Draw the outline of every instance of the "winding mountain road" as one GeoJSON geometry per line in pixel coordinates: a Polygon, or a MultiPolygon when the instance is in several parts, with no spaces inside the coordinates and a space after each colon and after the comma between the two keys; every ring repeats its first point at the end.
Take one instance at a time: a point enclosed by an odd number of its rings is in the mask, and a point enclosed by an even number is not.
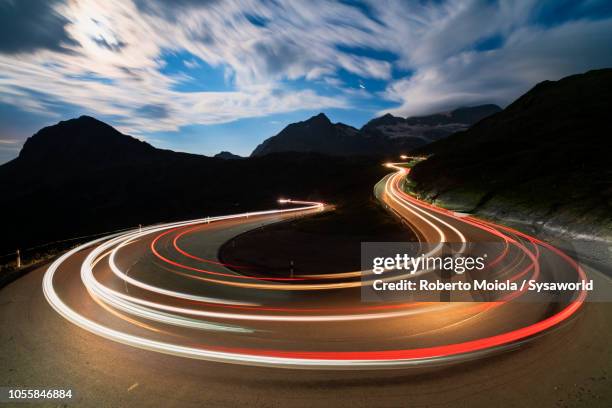
{"type": "MultiPolygon", "coordinates": [[[[221,245],[241,233],[273,223],[326,210],[325,204],[294,201],[286,208],[154,226],[95,241],[65,254],[48,267],[34,271],[0,291],[0,344],[2,348],[0,385],[28,388],[55,387],[74,390],[76,406],[280,406],[330,406],[349,403],[356,406],[489,406],[493,399],[507,406],[570,404],[585,400],[593,407],[612,402],[611,372],[612,308],[609,303],[586,304],[584,291],[554,302],[428,302],[362,303],[360,287],[368,282],[367,270],[325,275],[269,275],[245,265],[223,265],[216,256],[221,245]]],[[[548,244],[515,230],[434,207],[403,192],[402,184],[409,170],[390,163],[394,171],[374,188],[379,200],[411,227],[423,243],[493,242],[505,249],[496,256],[509,261],[504,273],[515,279],[540,279],[553,273],[556,279],[580,281],[597,274],[548,244]]],[[[597,277],[597,283],[610,284],[605,278],[597,277]]]]}

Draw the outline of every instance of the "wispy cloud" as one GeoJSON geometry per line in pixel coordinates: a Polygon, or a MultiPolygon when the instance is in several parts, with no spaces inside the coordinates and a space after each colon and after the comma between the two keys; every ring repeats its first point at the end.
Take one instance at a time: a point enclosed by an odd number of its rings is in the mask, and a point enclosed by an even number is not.
{"type": "Polygon", "coordinates": [[[612,21],[603,1],[574,2],[565,14],[555,11],[555,1],[528,0],[517,2],[462,1],[428,2],[389,1],[337,2],[323,0],[279,2],[247,0],[237,1],[89,0],[41,1],[0,3],[2,39],[0,46],[0,101],[38,114],[59,117],[68,105],[110,119],[124,131],[135,134],[177,130],[185,125],[226,123],[234,120],[302,110],[350,109],[366,97],[397,104],[393,113],[407,115],[480,102],[507,103],[538,81],[611,64],[612,21]],[[207,86],[185,89],[179,86],[196,81],[206,84],[210,77],[193,72],[205,67],[223,71],[228,91],[203,91],[207,86]],[[174,53],[188,55],[171,71],[166,55],[174,53]],[[382,81],[384,91],[376,90],[366,81],[382,81]],[[25,32],[23,27],[37,27],[25,32]]]}
{"type": "MultiPolygon", "coordinates": [[[[302,51],[290,45],[281,46],[281,41],[266,41],[266,28],[254,26],[245,16],[249,13],[258,13],[258,3],[247,4],[213,3],[208,7],[173,9],[174,16],[142,12],[135,4],[123,1],[118,2],[70,1],[55,6],[55,11],[65,22],[62,32],[70,38],[70,43],[64,44],[63,38],[55,38],[63,47],[41,47],[26,53],[0,55],[0,100],[43,114],[54,114],[53,105],[60,103],[77,106],[92,113],[116,118],[122,129],[134,133],[175,130],[184,125],[222,123],[245,117],[254,117],[303,109],[339,108],[348,106],[347,100],[337,95],[333,97],[321,95],[311,89],[288,89],[281,80],[306,76],[316,63],[314,59],[305,66],[296,59],[302,51]],[[223,64],[232,68],[237,90],[229,92],[177,92],[174,87],[186,77],[161,73],[164,66],[163,53],[177,50],[189,52],[212,66],[223,64]]],[[[357,64],[356,69],[365,73],[382,69],[373,64],[361,64],[348,58],[344,65],[357,64]]],[[[184,65],[194,67],[193,60],[188,60],[184,65]]]]}
{"type": "MultiPolygon", "coordinates": [[[[539,82],[545,80],[555,80],[565,76],[590,70],[612,66],[612,54],[607,50],[612,42],[612,21],[609,17],[599,20],[583,18],[563,22],[553,26],[544,26],[540,24],[527,24],[528,16],[523,9],[527,2],[515,2],[521,7],[516,10],[501,8],[497,15],[502,16],[506,24],[500,24],[502,31],[500,48],[479,50],[473,46],[478,42],[456,44],[455,49],[444,51],[430,44],[422,45],[424,52],[416,50],[413,57],[423,62],[412,66],[416,69],[411,77],[391,81],[383,97],[398,101],[401,106],[387,111],[395,114],[408,115],[421,114],[463,105],[494,102],[504,106],[539,82]]],[[[456,15],[446,17],[460,28],[468,23],[484,28],[484,32],[494,36],[500,32],[487,30],[489,20],[494,20],[487,11],[481,14],[483,21],[475,20],[472,13],[461,23],[456,15]]],[[[442,30],[435,33],[435,43],[441,42],[440,38],[450,39],[459,35],[455,27],[442,35],[442,30]]]]}

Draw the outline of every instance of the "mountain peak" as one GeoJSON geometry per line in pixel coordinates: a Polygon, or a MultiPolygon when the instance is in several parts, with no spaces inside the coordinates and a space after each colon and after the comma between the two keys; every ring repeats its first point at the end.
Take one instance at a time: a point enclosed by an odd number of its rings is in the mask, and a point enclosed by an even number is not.
{"type": "Polygon", "coordinates": [[[322,112],[310,118],[305,122],[318,122],[327,123],[331,124],[332,123],[330,119],[322,112]]]}
{"type": "Polygon", "coordinates": [[[483,105],[479,106],[459,108],[450,112],[406,119],[387,113],[370,121],[359,130],[341,123],[332,123],[324,113],[320,113],[306,120],[288,125],[278,134],[267,139],[254,150],[251,156],[259,156],[279,152],[315,152],[333,155],[360,155],[389,154],[399,151],[408,151],[467,128],[474,123],[487,116],[500,110],[496,105],[483,105]]]}
{"type": "Polygon", "coordinates": [[[92,117],[86,115],[71,119],[41,129],[26,141],[19,155],[19,159],[23,161],[37,161],[53,163],[61,161],[66,163],[77,162],[107,162],[138,159],[154,154],[159,151],[147,143],[130,136],[123,134],[111,126],[92,117]]]}
{"type": "Polygon", "coordinates": [[[72,120],[90,121],[95,121],[97,122],[104,123],[95,118],[87,115],[82,115],[77,118],[72,120]]]}
{"type": "Polygon", "coordinates": [[[240,156],[232,153],[228,151],[221,151],[221,152],[215,155],[214,154],[214,158],[218,158],[228,160],[240,159],[244,158],[240,156]]]}
{"type": "Polygon", "coordinates": [[[361,130],[370,131],[380,126],[385,126],[392,125],[403,122],[404,120],[403,118],[395,116],[389,113],[387,113],[379,117],[372,119],[363,126],[361,130]]]}
{"type": "Polygon", "coordinates": [[[278,134],[267,139],[263,142],[252,152],[251,156],[261,156],[272,153],[283,152],[314,152],[335,155],[358,154],[364,154],[368,151],[362,146],[363,141],[355,137],[359,130],[341,123],[332,123],[324,113],[320,113],[306,120],[288,125],[278,134]]]}

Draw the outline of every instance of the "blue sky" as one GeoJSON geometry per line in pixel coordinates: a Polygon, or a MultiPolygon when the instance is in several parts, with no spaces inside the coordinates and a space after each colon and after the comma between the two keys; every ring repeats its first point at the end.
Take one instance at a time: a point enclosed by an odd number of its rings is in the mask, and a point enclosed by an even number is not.
{"type": "Polygon", "coordinates": [[[33,0],[20,2],[0,0],[0,164],[15,157],[26,138],[43,126],[86,113],[159,147],[210,155],[225,150],[247,156],[257,144],[289,124],[323,111],[333,120],[359,127],[375,116],[388,112],[402,116],[425,114],[480,103],[495,103],[504,106],[540,81],[612,65],[612,1],[523,0],[519,1],[312,1],[120,0],[93,1],[33,0]]]}

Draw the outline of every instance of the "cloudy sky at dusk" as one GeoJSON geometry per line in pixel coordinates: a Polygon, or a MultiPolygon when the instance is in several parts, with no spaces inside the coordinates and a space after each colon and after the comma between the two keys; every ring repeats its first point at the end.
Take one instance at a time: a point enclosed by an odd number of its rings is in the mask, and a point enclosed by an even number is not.
{"type": "Polygon", "coordinates": [[[287,124],[323,111],[333,120],[359,126],[384,111],[403,116],[429,113],[464,105],[495,102],[503,107],[539,81],[612,65],[612,2],[608,1],[338,1],[252,1],[140,0],[102,1],[0,0],[0,164],[16,156],[24,140],[42,126],[87,113],[158,147],[211,155],[223,149],[247,156],[264,138],[275,134],[287,124]]]}

